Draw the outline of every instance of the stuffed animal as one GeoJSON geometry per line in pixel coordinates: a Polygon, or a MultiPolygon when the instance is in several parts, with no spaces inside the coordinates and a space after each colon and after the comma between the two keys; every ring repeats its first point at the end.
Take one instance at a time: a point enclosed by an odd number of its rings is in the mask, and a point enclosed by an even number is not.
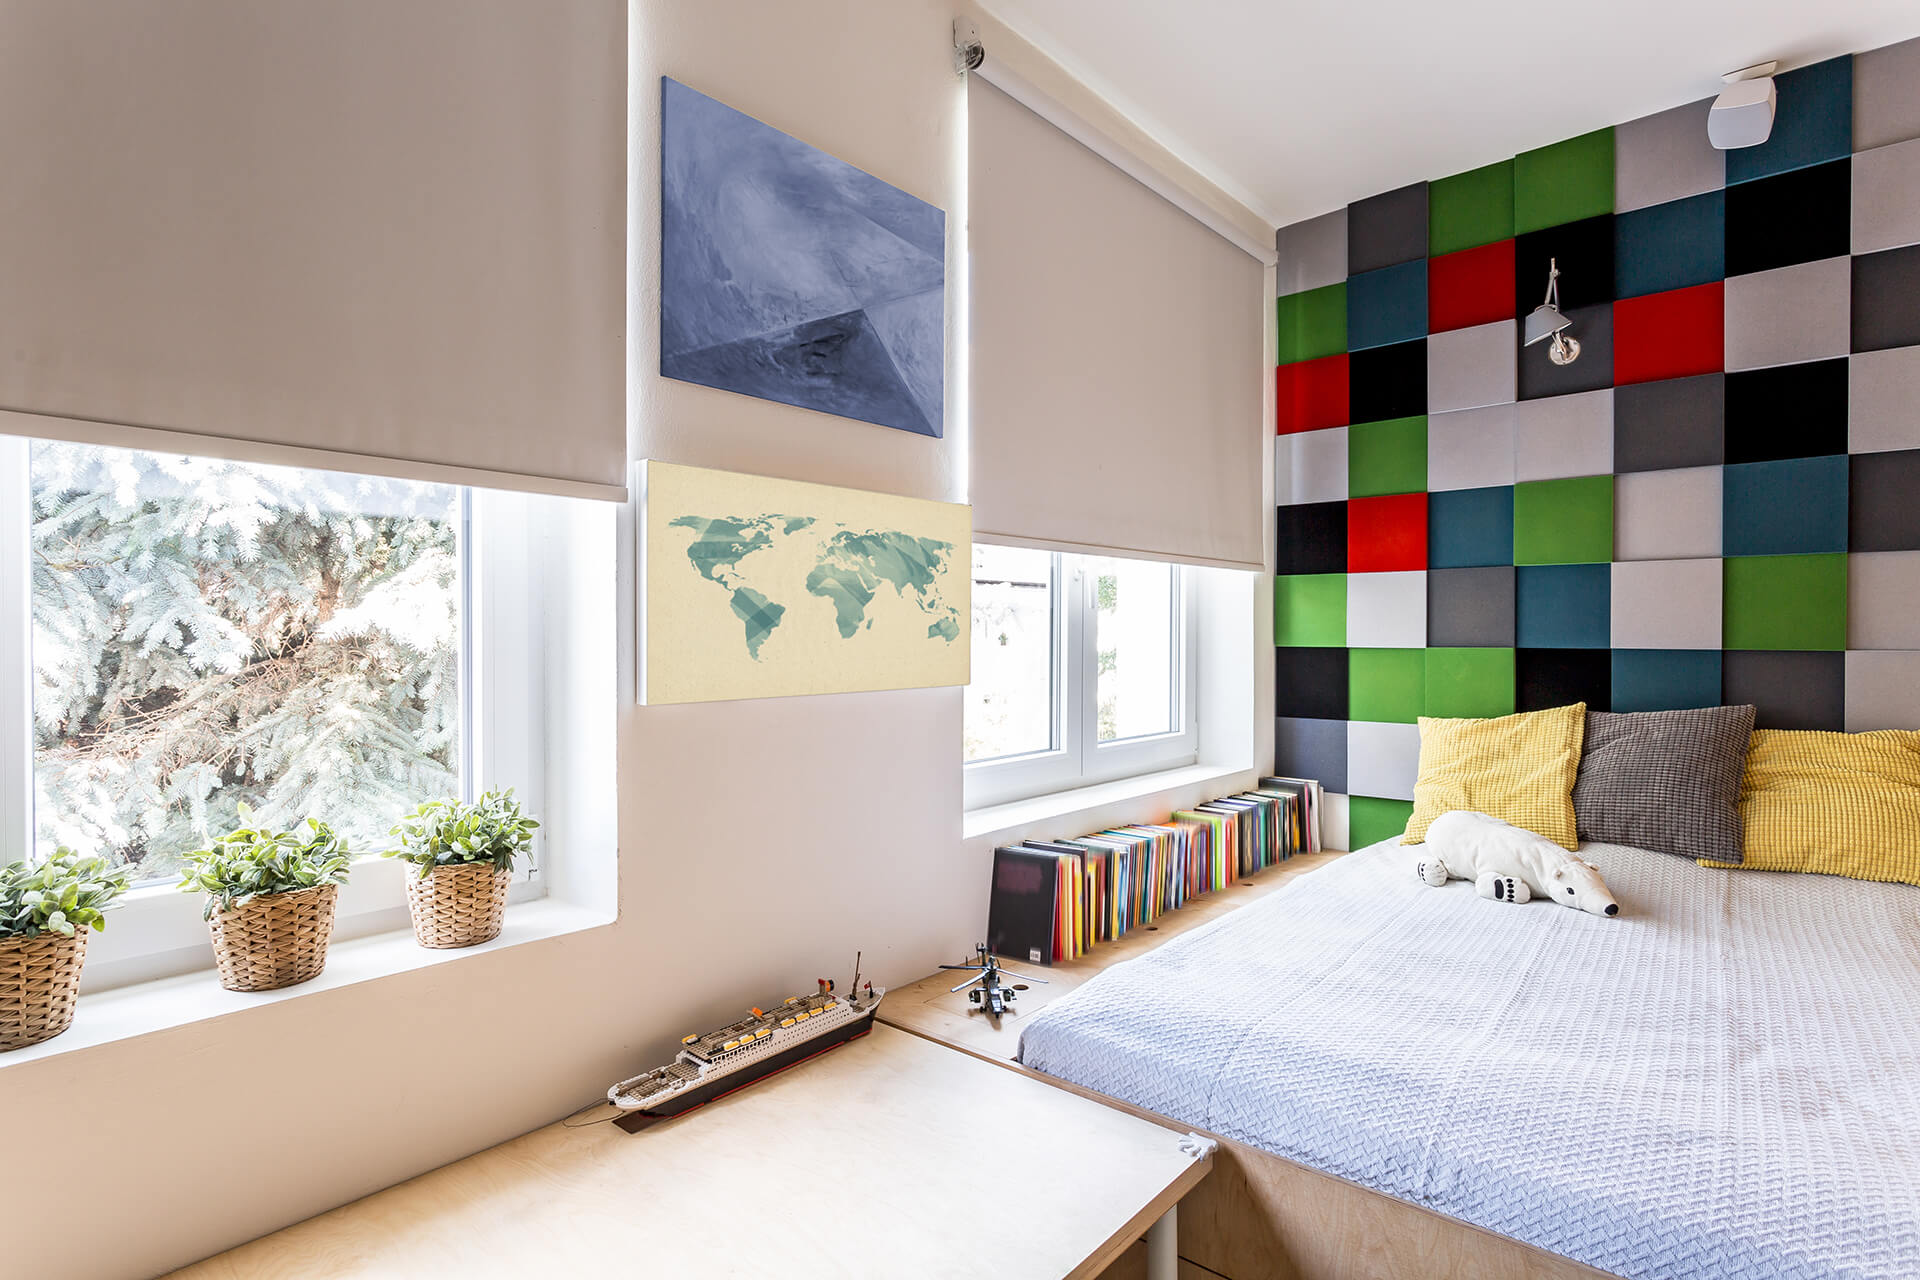
{"type": "Polygon", "coordinates": [[[1523,904],[1534,897],[1547,897],[1560,904],[1601,916],[1616,917],[1620,908],[1595,867],[1543,837],[1482,813],[1452,810],[1432,822],[1425,839],[1426,856],[1418,863],[1417,872],[1429,886],[1442,886],[1450,879],[1474,880],[1480,897],[1523,904]]]}

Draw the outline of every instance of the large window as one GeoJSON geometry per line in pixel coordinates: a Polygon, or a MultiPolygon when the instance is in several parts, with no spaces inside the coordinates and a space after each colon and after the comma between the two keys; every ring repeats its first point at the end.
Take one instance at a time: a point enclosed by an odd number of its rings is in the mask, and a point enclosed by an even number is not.
{"type": "Polygon", "coordinates": [[[29,462],[34,823],[39,853],[64,844],[133,865],[140,881],[177,876],[181,853],[236,825],[243,802],[263,824],[288,828],[309,814],[325,817],[357,848],[376,849],[397,817],[424,798],[460,791],[464,492],[452,487],[312,473],[64,444],[36,443],[29,462]]]}
{"type": "MultiPolygon", "coordinates": [[[[394,820],[419,802],[513,784],[536,806],[540,781],[527,747],[537,669],[525,664],[507,680],[476,681],[489,640],[488,611],[525,618],[526,555],[514,555],[516,499],[454,487],[60,443],[2,440],[0,452],[0,618],[26,646],[0,645],[0,727],[26,760],[0,752],[0,858],[43,855],[61,844],[135,867],[138,889],[96,944],[109,966],[155,952],[192,953],[204,940],[196,904],[173,891],[184,853],[237,824],[243,803],[260,823],[288,828],[310,815],[331,823],[363,858],[386,848],[394,820]]],[[[362,864],[341,901],[342,916],[398,922],[397,864],[362,864]]],[[[491,643],[522,665],[538,656],[510,626],[491,643]]]]}
{"type": "Polygon", "coordinates": [[[1152,561],[1079,556],[978,544],[973,549],[972,677],[965,703],[966,796],[972,808],[1191,763],[1198,752],[1194,705],[1197,682],[1188,584],[1180,567],[1152,561]]]}

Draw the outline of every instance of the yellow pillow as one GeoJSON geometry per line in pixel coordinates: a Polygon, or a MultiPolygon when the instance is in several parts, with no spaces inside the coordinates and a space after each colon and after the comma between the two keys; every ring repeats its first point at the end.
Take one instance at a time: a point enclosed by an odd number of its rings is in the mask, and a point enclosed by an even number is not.
{"type": "Polygon", "coordinates": [[[1489,719],[1419,718],[1421,744],[1413,811],[1402,844],[1421,843],[1431,822],[1451,810],[1478,811],[1534,832],[1572,851],[1578,844],[1572,795],[1582,751],[1587,706],[1580,704],[1489,719]]]}
{"type": "MultiPolygon", "coordinates": [[[[1742,868],[1832,874],[1856,879],[1920,884],[1920,732],[1889,730],[1849,734],[1841,732],[1758,730],[1752,734],[1742,785],[1740,806],[1744,829],[1742,868]]],[[[1700,865],[1722,867],[1730,864],[1704,861],[1700,865]]]]}

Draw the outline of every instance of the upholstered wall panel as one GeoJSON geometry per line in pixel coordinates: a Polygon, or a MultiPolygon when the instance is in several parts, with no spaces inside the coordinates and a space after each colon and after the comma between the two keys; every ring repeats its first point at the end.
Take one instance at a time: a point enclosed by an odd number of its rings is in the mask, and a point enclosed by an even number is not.
{"type": "Polygon", "coordinates": [[[1851,264],[1847,257],[1835,257],[1732,278],[1725,285],[1726,326],[1725,347],[1726,369],[1732,371],[1847,355],[1849,349],[1851,264]]]}
{"type": "Polygon", "coordinates": [[[1404,818],[1416,767],[1419,715],[1494,715],[1576,701],[1619,711],[1755,702],[1762,727],[1852,729],[1920,726],[1920,40],[1794,70],[1781,76],[1779,120],[1768,144],[1725,154],[1708,145],[1701,101],[1466,172],[1403,187],[1280,232],[1277,644],[1276,765],[1351,792],[1355,843],[1388,835],[1404,818]],[[1519,322],[1543,297],[1549,260],[1559,262],[1562,299],[1583,352],[1567,367],[1520,343],[1519,322]]]}
{"type": "Polygon", "coordinates": [[[1920,346],[1857,354],[1848,363],[1849,380],[1848,451],[1854,453],[1920,449],[1920,346]]]}
{"type": "Polygon", "coordinates": [[[1846,730],[1860,732],[1886,728],[1905,728],[1920,723],[1920,652],[1850,651],[1846,656],[1844,677],[1846,730]]]}
{"type": "Polygon", "coordinates": [[[1343,501],[1348,491],[1348,427],[1337,427],[1280,437],[1276,442],[1276,494],[1279,504],[1343,501]]]}
{"type": "Polygon", "coordinates": [[[1720,556],[1723,544],[1723,467],[1713,466],[1625,473],[1615,477],[1615,561],[1631,561],[1720,556]]]}
{"type": "Polygon", "coordinates": [[[1517,405],[1514,412],[1514,472],[1516,481],[1526,481],[1608,474],[1613,472],[1613,389],[1606,389],[1527,401],[1517,405]]]}
{"type": "Polygon", "coordinates": [[[1348,274],[1348,212],[1342,209],[1281,229],[1276,237],[1279,262],[1276,288],[1281,297],[1344,282],[1348,274]]]}
{"type": "Polygon", "coordinates": [[[1615,471],[1621,473],[1716,465],[1724,461],[1725,376],[1720,372],[1713,372],[1617,387],[1615,394],[1615,471]]]}
{"type": "Polygon", "coordinates": [[[1700,144],[1706,130],[1710,100],[1701,100],[1615,127],[1615,212],[1624,213],[1720,190],[1726,183],[1725,153],[1700,144]]]}
{"type": "Polygon", "coordinates": [[[1854,75],[1853,147],[1857,152],[1920,138],[1920,91],[1920,41],[1911,41],[1856,55],[1854,75]]]}
{"type": "Polygon", "coordinates": [[[1348,277],[1391,266],[1424,259],[1428,253],[1428,199],[1426,183],[1417,183],[1357,202],[1347,212],[1348,277]]]}
{"type": "Polygon", "coordinates": [[[1911,200],[1911,194],[1920,184],[1920,139],[1862,153],[1855,157],[1853,172],[1852,252],[1865,253],[1920,242],[1920,204],[1911,200]]]}

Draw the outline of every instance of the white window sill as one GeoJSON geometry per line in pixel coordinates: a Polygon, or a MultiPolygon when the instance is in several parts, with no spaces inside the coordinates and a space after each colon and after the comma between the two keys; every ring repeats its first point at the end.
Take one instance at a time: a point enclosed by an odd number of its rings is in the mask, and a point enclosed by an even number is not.
{"type": "Polygon", "coordinates": [[[80,996],[73,1025],[61,1035],[26,1048],[0,1054],[0,1069],[326,991],[614,923],[614,913],[549,897],[510,906],[501,936],[487,943],[463,949],[429,949],[417,944],[410,929],[332,943],[324,971],[311,981],[269,992],[239,993],[224,990],[211,969],[80,996]]]}
{"type": "Polygon", "coordinates": [[[1197,764],[970,810],[963,816],[963,839],[972,840],[991,837],[1040,822],[1065,819],[1070,815],[1175,789],[1217,784],[1223,792],[1245,788],[1249,770],[1205,763],[1197,764]]]}

